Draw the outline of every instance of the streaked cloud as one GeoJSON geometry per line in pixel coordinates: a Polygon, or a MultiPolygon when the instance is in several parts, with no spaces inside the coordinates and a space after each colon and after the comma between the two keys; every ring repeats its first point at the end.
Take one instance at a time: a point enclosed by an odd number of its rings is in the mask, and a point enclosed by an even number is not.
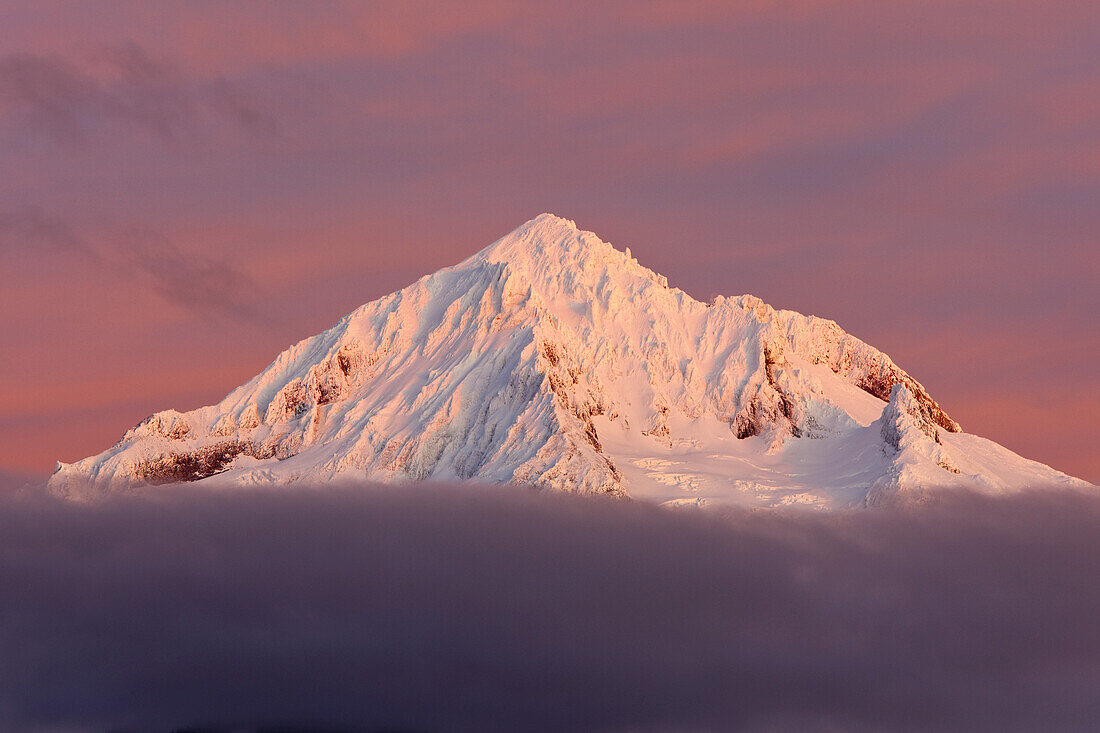
{"type": "Polygon", "coordinates": [[[256,315],[256,287],[251,277],[224,259],[183,252],[164,235],[153,231],[129,230],[108,239],[91,239],[78,235],[70,223],[33,206],[0,213],[0,256],[76,257],[88,268],[90,277],[104,280],[121,275],[130,279],[142,280],[150,293],[163,300],[199,314],[226,316],[252,320],[256,315]]]}
{"type": "MultiPolygon", "coordinates": [[[[252,338],[249,356],[218,354],[222,362],[257,364],[360,304],[470,254],[536,213],[553,210],[625,247],[696,297],[752,292],[777,305],[826,316],[885,350],[964,416],[972,390],[956,365],[977,363],[996,383],[1029,384],[1040,393],[1060,378],[1045,360],[1017,360],[1018,343],[1049,344],[1054,333],[1083,347],[1055,350],[1075,375],[1087,369],[1097,300],[1096,196],[1100,193],[1099,6],[1077,1],[824,2],[556,4],[464,3],[460,11],[413,3],[220,5],[97,3],[95,8],[45,2],[4,10],[5,54],[0,61],[0,167],[0,199],[6,212],[43,211],[98,247],[134,231],[154,233],[130,254],[131,286],[92,292],[76,255],[22,272],[1,302],[9,311],[9,344],[38,333],[43,352],[75,354],[58,330],[84,334],[122,355],[130,343],[153,349],[165,324],[124,310],[156,287],[185,308],[170,330],[194,335],[190,353],[200,353],[215,331],[226,346],[252,338]],[[207,310],[244,307],[252,291],[277,327],[247,330],[226,322],[212,330],[207,310]],[[29,293],[49,293],[50,316],[23,304],[29,293]],[[1009,339],[991,351],[987,334],[1009,339]]],[[[0,378],[47,392],[46,369],[12,358],[0,378]]],[[[1051,439],[1039,459],[1075,474],[1090,470],[1080,454],[1051,439]]],[[[14,234],[47,250],[49,222],[26,219],[2,232],[7,248],[14,234]]],[[[1050,428],[1070,439],[1096,430],[1069,410],[1050,428]]],[[[966,420],[967,427],[997,440],[1013,434],[997,421],[966,420]]],[[[235,385],[210,384],[212,396],[235,385]]],[[[77,370],[53,379],[83,380],[77,370]]]]}
{"type": "Polygon", "coordinates": [[[95,136],[117,134],[104,126],[122,122],[122,132],[139,129],[167,142],[176,142],[201,135],[201,126],[208,123],[238,125],[242,132],[271,134],[274,130],[273,119],[247,101],[247,95],[223,79],[209,81],[189,79],[167,60],[153,57],[143,46],[133,42],[104,48],[84,59],[20,52],[0,57],[0,112],[25,124],[30,131],[45,133],[58,142],[77,145],[87,144],[95,136]]]}
{"type": "Polygon", "coordinates": [[[80,256],[93,260],[99,260],[98,253],[78,236],[67,222],[60,218],[49,214],[36,207],[25,207],[0,213],[0,257],[22,250],[35,249],[80,256]]]}

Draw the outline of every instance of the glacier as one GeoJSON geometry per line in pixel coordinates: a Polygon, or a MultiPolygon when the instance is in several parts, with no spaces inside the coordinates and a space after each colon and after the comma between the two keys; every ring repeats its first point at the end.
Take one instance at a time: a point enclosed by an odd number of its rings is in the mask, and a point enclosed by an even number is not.
{"type": "Polygon", "coordinates": [[[80,500],[188,480],[223,487],[364,479],[396,483],[429,480],[504,483],[627,497],[672,506],[801,506],[838,510],[918,495],[927,488],[960,488],[997,493],[1042,486],[1090,487],[1085,483],[963,430],[919,383],[883,353],[846,332],[832,321],[775,308],[748,294],[701,303],[573,221],[543,213],[471,257],[357,309],[328,330],[291,346],[261,373],[215,404],[187,412],[158,411],[101,454],[58,467],[47,486],[52,493],[80,500]]]}

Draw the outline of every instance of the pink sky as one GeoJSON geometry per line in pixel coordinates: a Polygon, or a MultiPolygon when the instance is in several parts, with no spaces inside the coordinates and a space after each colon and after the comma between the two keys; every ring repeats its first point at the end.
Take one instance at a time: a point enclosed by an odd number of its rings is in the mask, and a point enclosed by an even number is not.
{"type": "Polygon", "coordinates": [[[1100,482],[1097,417],[1100,412],[1100,288],[1100,6],[1093,2],[958,2],[625,3],[592,11],[585,3],[237,3],[5,3],[0,9],[0,361],[0,470],[36,474],[103,449],[154,410],[210,404],[264,367],[284,346],[326,328],[351,309],[465,257],[543,210],[577,220],[697,297],[752,292],[774,305],[827,317],[889,354],[924,385],[965,428],[1075,475],[1100,482]]]}

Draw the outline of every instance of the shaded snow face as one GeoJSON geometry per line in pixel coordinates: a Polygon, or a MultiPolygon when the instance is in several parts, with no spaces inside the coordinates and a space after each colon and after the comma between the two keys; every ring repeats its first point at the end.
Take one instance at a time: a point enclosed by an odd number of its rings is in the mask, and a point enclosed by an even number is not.
{"type": "Polygon", "coordinates": [[[466,487],[349,487],[215,493],[191,486],[83,506],[23,496],[0,501],[0,729],[18,731],[298,726],[338,730],[550,730],[1087,729],[1100,713],[1100,594],[1094,567],[1100,552],[1100,498],[1053,490],[994,499],[952,492],[923,507],[831,515],[670,511],[630,502],[466,487]]]}

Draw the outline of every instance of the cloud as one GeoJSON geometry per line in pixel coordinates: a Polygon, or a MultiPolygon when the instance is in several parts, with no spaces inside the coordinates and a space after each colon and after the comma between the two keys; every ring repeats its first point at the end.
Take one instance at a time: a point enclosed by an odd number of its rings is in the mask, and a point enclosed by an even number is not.
{"type": "Polygon", "coordinates": [[[257,295],[255,283],[250,276],[221,259],[185,253],[163,235],[147,232],[131,232],[120,241],[120,260],[149,281],[150,289],[165,299],[196,312],[250,319],[258,316],[255,306],[257,295]]]}
{"type": "Polygon", "coordinates": [[[48,214],[38,207],[28,206],[0,213],[0,257],[20,250],[33,249],[80,255],[93,260],[99,260],[98,255],[92,247],[76,234],[72,228],[64,219],[48,214]]]}
{"type": "Polygon", "coordinates": [[[97,97],[97,88],[94,82],[65,61],[26,53],[18,53],[0,57],[0,109],[29,109],[50,133],[58,137],[72,140],[82,137],[78,116],[81,106],[97,97]]]}
{"type": "MultiPolygon", "coordinates": [[[[236,262],[264,287],[263,312],[279,325],[247,353],[240,330],[222,329],[215,361],[256,365],[205,387],[214,396],[251,375],[288,343],[326,327],[353,307],[469,255],[538,211],[553,210],[610,239],[696,297],[751,292],[777,306],[825,316],[887,352],[955,411],[981,416],[964,374],[978,372],[1017,395],[1040,394],[1059,374],[1095,371],[1086,335],[1095,331],[1100,137],[1100,4],[1069,1],[917,3],[802,2],[557,4],[464,3],[452,9],[414,3],[247,5],[52,4],[41,0],[5,13],[0,108],[3,202],[32,202],[69,218],[88,234],[143,219],[182,252],[236,262]],[[990,333],[1009,334],[974,371],[964,368],[990,333]],[[1054,341],[1066,346],[1032,360],[1019,355],[1054,341]]],[[[123,287],[91,289],[79,267],[43,267],[16,276],[4,302],[7,380],[41,393],[84,382],[90,342],[104,353],[97,366],[126,382],[158,373],[134,363],[134,337],[162,361],[211,350],[217,330],[200,317],[188,324],[171,308],[173,356],[138,317],[160,323],[157,301],[123,287]],[[46,371],[28,345],[33,333],[50,362],[74,366],[46,371]],[[27,356],[16,359],[10,343],[27,342],[27,356]]],[[[1100,482],[1093,459],[1075,446],[1097,437],[1095,422],[1073,402],[1060,402],[1051,427],[1021,444],[1028,456],[1100,482]]],[[[1008,441],[1003,421],[964,420],[977,433],[1008,441]]],[[[24,452],[0,445],[0,461],[30,462],[24,452]]],[[[156,288],[155,276],[135,266],[125,272],[156,288]]],[[[54,456],[33,458],[47,471],[54,456]]],[[[129,400],[125,386],[110,399],[129,400]]]]}
{"type": "Polygon", "coordinates": [[[75,145],[85,145],[96,136],[119,134],[118,123],[149,132],[166,143],[201,137],[207,117],[227,122],[243,133],[271,135],[276,131],[275,121],[258,107],[244,91],[220,76],[207,80],[189,77],[167,59],[156,57],[135,42],[104,47],[87,59],[74,60],[64,56],[22,52],[0,56],[0,115],[24,114],[38,132],[47,134],[55,141],[75,145]]]}
{"type": "Polygon", "coordinates": [[[1088,729],[1100,711],[1100,595],[1093,562],[1100,553],[1100,499],[1080,494],[1040,492],[999,499],[955,494],[919,508],[834,515],[670,512],[632,503],[533,494],[510,488],[358,486],[213,493],[194,487],[160,488],[155,494],[82,507],[37,499],[8,500],[0,510],[0,723],[6,730],[309,727],[342,730],[857,730],[1088,729]]]}
{"type": "Polygon", "coordinates": [[[15,472],[0,468],[0,500],[4,500],[17,493],[33,491],[37,491],[37,487],[41,486],[44,482],[45,478],[40,476],[33,476],[25,473],[15,472]]]}
{"type": "Polygon", "coordinates": [[[80,255],[104,273],[121,272],[145,282],[149,290],[164,300],[200,314],[225,316],[253,320],[259,316],[255,308],[257,295],[255,282],[248,274],[221,258],[185,252],[179,248],[165,235],[145,230],[130,230],[115,238],[114,242],[82,236],[64,219],[32,205],[0,213],[0,256],[43,252],[52,255],[80,255]]]}

